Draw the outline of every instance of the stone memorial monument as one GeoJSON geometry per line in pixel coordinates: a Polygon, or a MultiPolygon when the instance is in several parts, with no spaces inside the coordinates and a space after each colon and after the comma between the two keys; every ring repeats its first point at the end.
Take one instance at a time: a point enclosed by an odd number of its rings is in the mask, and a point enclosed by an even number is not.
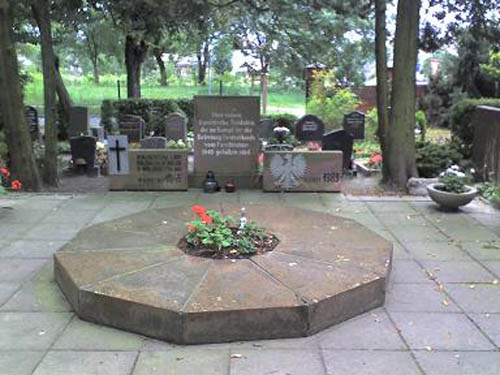
{"type": "Polygon", "coordinates": [[[146,125],[144,120],[140,116],[130,115],[122,115],[119,120],[119,130],[120,134],[128,136],[128,141],[131,143],[138,143],[141,139],[145,137],[146,129],[146,125]]]}
{"type": "Polygon", "coordinates": [[[351,169],[351,163],[353,148],[353,137],[348,133],[344,130],[337,130],[328,133],[323,136],[323,151],[342,151],[343,155],[343,168],[344,172],[351,169]]]}
{"type": "Polygon", "coordinates": [[[25,106],[25,116],[27,124],[31,137],[32,141],[38,140],[39,136],[39,126],[38,113],[35,107],[31,106],[25,106]]]}
{"type": "Polygon", "coordinates": [[[89,127],[88,108],[84,106],[74,106],[70,108],[68,131],[68,137],[77,137],[83,135],[88,135],[89,131],[89,127]]]}
{"type": "Polygon", "coordinates": [[[176,141],[181,140],[185,140],[187,135],[187,121],[186,117],[181,114],[177,113],[173,113],[166,116],[165,123],[165,135],[168,140],[172,140],[176,141]]]}
{"type": "Polygon", "coordinates": [[[152,137],[145,138],[141,140],[141,148],[144,149],[166,149],[167,139],[163,137],[154,136],[152,137]]]}
{"type": "Polygon", "coordinates": [[[82,167],[88,172],[94,167],[96,151],[96,138],[89,136],[79,136],[70,138],[70,143],[72,159],[74,167],[82,167]]]}
{"type": "Polygon", "coordinates": [[[305,115],[295,123],[295,135],[298,141],[312,141],[321,143],[324,132],[325,127],[323,121],[316,116],[312,115],[305,115]]]}
{"type": "Polygon", "coordinates": [[[365,133],[365,114],[359,111],[355,111],[348,114],[344,115],[343,124],[343,129],[352,135],[353,139],[357,140],[361,140],[365,138],[364,131],[365,133]]]}
{"type": "Polygon", "coordinates": [[[241,96],[197,96],[194,100],[194,172],[189,186],[200,187],[208,171],[213,171],[222,185],[229,181],[233,181],[237,188],[259,188],[258,166],[257,157],[260,147],[258,128],[260,113],[259,97],[241,96]]]}
{"type": "Polygon", "coordinates": [[[127,136],[125,135],[109,135],[108,138],[108,175],[125,175],[129,174],[129,157],[128,152],[129,148],[127,136]]]}

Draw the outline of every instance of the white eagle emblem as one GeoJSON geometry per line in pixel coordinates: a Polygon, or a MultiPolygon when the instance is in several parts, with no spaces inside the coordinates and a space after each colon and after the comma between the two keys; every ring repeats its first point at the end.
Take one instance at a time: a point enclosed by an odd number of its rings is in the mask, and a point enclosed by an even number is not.
{"type": "Polygon", "coordinates": [[[274,154],[270,162],[270,172],[275,181],[275,184],[279,186],[283,189],[291,189],[299,185],[301,178],[306,174],[307,166],[304,156],[299,154],[295,155],[288,153],[283,155],[279,154],[274,154]]]}

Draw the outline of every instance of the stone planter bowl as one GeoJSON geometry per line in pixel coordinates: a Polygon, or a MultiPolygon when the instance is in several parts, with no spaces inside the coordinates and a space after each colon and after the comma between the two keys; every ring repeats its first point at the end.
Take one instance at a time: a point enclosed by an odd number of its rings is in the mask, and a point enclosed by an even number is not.
{"type": "Polygon", "coordinates": [[[427,190],[432,200],[441,206],[450,209],[456,210],[461,206],[465,205],[469,203],[474,199],[477,194],[477,190],[470,186],[465,186],[468,190],[463,193],[453,193],[444,191],[437,188],[444,185],[440,183],[436,183],[427,185],[427,190]]]}

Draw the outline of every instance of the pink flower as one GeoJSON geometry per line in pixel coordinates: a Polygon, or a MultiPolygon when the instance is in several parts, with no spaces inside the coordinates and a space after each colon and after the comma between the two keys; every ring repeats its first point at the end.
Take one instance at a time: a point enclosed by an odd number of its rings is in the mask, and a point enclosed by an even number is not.
{"type": "Polygon", "coordinates": [[[16,190],[20,190],[22,186],[21,182],[19,180],[15,180],[13,181],[12,181],[11,185],[11,189],[16,190]]]}

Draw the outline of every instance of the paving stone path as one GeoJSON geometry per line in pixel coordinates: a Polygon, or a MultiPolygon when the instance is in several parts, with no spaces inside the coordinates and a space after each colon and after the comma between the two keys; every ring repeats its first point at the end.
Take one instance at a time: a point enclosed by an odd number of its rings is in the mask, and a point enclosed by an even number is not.
{"type": "Polygon", "coordinates": [[[400,199],[352,198],[331,194],[266,194],[255,191],[241,191],[235,194],[205,195],[197,190],[184,193],[113,193],[94,195],[50,195],[12,194],[0,200],[0,212],[0,375],[84,375],[203,374],[232,375],[288,374],[299,375],[345,374],[424,375],[499,375],[500,367],[500,212],[478,202],[457,213],[442,213],[431,202],[400,199]],[[393,242],[395,247],[393,269],[385,306],[306,338],[193,346],[180,346],[153,340],[142,336],[88,323],[77,319],[53,280],[52,254],[70,240],[84,227],[148,209],[183,205],[217,203],[219,200],[241,205],[273,203],[316,210],[354,219],[393,242]]]}

